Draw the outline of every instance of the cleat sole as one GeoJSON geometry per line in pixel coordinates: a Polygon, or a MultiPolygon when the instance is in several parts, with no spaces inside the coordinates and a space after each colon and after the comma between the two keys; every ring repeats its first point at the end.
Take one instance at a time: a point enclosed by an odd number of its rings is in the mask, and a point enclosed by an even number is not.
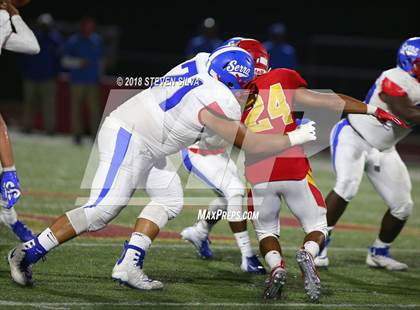
{"type": "Polygon", "coordinates": [[[281,298],[282,289],[286,283],[287,279],[287,272],[284,270],[280,270],[282,271],[278,272],[269,280],[268,285],[265,291],[264,292],[264,299],[276,299],[281,298]]]}
{"type": "Polygon", "coordinates": [[[310,301],[315,302],[319,300],[321,293],[321,283],[318,275],[315,269],[314,270],[314,265],[309,253],[303,251],[299,251],[296,255],[296,260],[302,273],[304,280],[304,287],[306,295],[309,297],[310,301]]]}

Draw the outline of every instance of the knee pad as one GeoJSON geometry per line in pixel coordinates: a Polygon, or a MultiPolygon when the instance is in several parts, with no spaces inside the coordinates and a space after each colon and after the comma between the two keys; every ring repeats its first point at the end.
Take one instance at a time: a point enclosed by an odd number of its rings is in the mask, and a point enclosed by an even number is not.
{"type": "Polygon", "coordinates": [[[168,195],[159,197],[151,197],[150,196],[151,200],[148,205],[153,206],[158,206],[164,208],[167,214],[169,220],[171,220],[175,218],[181,211],[183,207],[184,202],[182,192],[180,194],[178,193],[172,194],[174,193],[169,193],[168,195]]]}
{"type": "Polygon", "coordinates": [[[260,242],[264,239],[268,237],[273,237],[277,239],[279,238],[279,235],[274,233],[258,231],[256,229],[256,233],[258,241],[260,242]]]}
{"type": "Polygon", "coordinates": [[[151,201],[145,206],[139,215],[138,218],[143,218],[148,220],[154,223],[161,229],[164,227],[170,218],[167,209],[167,207],[161,204],[151,201]]]}
{"type": "Polygon", "coordinates": [[[229,201],[232,197],[239,196],[244,196],[245,194],[245,188],[241,181],[240,180],[236,180],[229,183],[229,185],[226,189],[222,189],[222,192],[225,198],[229,201]]]}
{"type": "Polygon", "coordinates": [[[220,210],[226,211],[227,209],[227,202],[226,198],[222,197],[217,197],[209,203],[208,208],[208,212],[212,213],[217,211],[220,210]]]}
{"type": "Polygon", "coordinates": [[[349,202],[357,193],[360,182],[361,181],[355,178],[348,178],[341,180],[337,180],[336,184],[334,188],[335,193],[336,193],[346,201],[349,202]]]}
{"type": "Polygon", "coordinates": [[[111,211],[106,210],[101,206],[89,208],[83,206],[66,212],[66,216],[67,216],[76,233],[79,234],[88,231],[90,232],[97,231],[103,228],[113,219],[119,214],[120,208],[116,209],[110,208],[111,211]]]}
{"type": "Polygon", "coordinates": [[[79,207],[77,208],[66,212],[66,215],[70,223],[75,231],[78,235],[84,232],[88,231],[88,222],[86,214],[83,207],[79,207]]]}
{"type": "Polygon", "coordinates": [[[175,197],[167,201],[164,202],[166,203],[161,205],[165,208],[165,209],[168,216],[168,220],[171,220],[175,218],[182,210],[184,204],[183,197],[175,197]]]}
{"type": "Polygon", "coordinates": [[[398,205],[398,207],[390,207],[390,213],[396,218],[403,221],[407,220],[410,215],[411,215],[413,207],[414,206],[413,201],[412,202],[411,200],[404,203],[398,205]]]}
{"type": "Polygon", "coordinates": [[[231,222],[240,222],[244,220],[243,213],[243,196],[241,195],[238,195],[234,196],[229,198],[231,199],[228,199],[227,209],[228,221],[231,222]]]}

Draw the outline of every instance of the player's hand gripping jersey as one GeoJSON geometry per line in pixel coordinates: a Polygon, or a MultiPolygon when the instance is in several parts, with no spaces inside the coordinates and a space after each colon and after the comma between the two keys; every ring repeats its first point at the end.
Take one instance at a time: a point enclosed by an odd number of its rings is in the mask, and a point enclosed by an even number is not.
{"type": "MultiPolygon", "coordinates": [[[[408,74],[400,68],[398,67],[383,72],[369,91],[365,101],[368,104],[376,106],[390,112],[389,108],[386,103],[382,101],[379,95],[383,92],[391,96],[402,96],[407,95],[414,105],[420,105],[420,83],[413,77],[408,74]]],[[[350,125],[372,146],[381,151],[391,148],[395,145],[403,138],[410,133],[411,128],[404,128],[390,122],[383,124],[374,117],[369,115],[355,114],[350,114],[348,118],[350,125]]]]}
{"type": "MultiPolygon", "coordinates": [[[[116,120],[135,136],[141,137],[148,151],[155,157],[162,157],[176,152],[197,142],[205,130],[199,118],[199,112],[206,107],[233,120],[240,120],[241,114],[240,106],[231,91],[224,85],[206,72],[206,63],[210,54],[200,53],[195,57],[174,68],[169,72],[157,83],[148,89],[135,96],[111,113],[110,118],[116,120]]],[[[208,138],[215,136],[213,133],[205,132],[208,138]]],[[[218,143],[221,139],[213,139],[218,143]]]]}
{"type": "MultiPolygon", "coordinates": [[[[298,127],[293,111],[293,90],[302,87],[307,87],[307,83],[296,71],[287,69],[276,69],[256,78],[255,83],[259,91],[258,97],[253,105],[245,108],[242,118],[243,123],[252,131],[263,134],[286,133],[294,130],[298,127]]],[[[300,180],[306,177],[310,168],[308,160],[301,145],[289,149],[276,156],[267,157],[262,156],[252,156],[246,153],[245,167],[245,172],[247,180],[253,184],[272,181],[293,180],[300,180]]]]}

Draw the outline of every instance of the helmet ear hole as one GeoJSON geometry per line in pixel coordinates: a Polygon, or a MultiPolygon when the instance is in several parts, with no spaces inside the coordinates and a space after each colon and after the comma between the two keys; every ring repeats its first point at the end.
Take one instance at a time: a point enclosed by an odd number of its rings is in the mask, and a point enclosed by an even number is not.
{"type": "Polygon", "coordinates": [[[232,82],[228,82],[227,85],[229,88],[233,88],[234,84],[232,82]]]}

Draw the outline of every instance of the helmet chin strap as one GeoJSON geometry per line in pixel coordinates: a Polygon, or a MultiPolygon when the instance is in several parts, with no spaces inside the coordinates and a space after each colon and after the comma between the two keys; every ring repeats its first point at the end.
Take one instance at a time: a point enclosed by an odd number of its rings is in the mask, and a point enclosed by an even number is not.
{"type": "Polygon", "coordinates": [[[417,58],[413,63],[413,67],[410,73],[412,74],[412,76],[416,78],[419,83],[420,81],[420,58],[417,58]]]}
{"type": "Polygon", "coordinates": [[[240,74],[236,74],[236,78],[238,82],[242,89],[244,89],[246,84],[239,75],[240,74]]]}

